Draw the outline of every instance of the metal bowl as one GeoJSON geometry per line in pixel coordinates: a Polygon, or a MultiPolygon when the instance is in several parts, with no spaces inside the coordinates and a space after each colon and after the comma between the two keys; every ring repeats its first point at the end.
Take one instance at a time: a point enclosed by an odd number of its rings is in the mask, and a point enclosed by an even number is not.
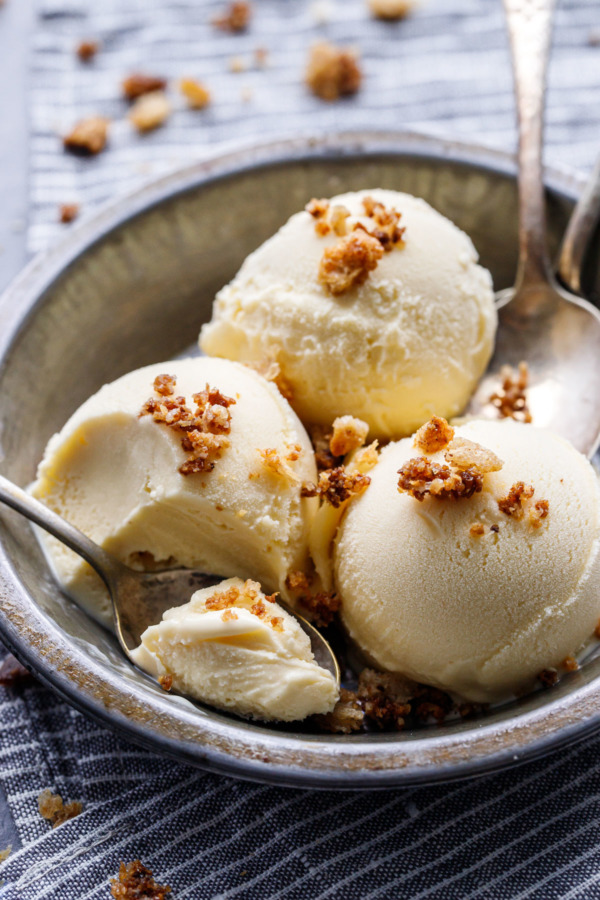
{"type": "MultiPolygon", "coordinates": [[[[132,369],[176,355],[194,342],[201,324],[210,317],[214,292],[234,275],[244,257],[311,198],[374,185],[420,195],[471,235],[499,290],[511,284],[517,261],[516,190],[514,161],[506,155],[414,136],[369,133],[275,143],[238,152],[178,171],[110,205],[69,232],[67,239],[31,264],[0,301],[0,396],[0,444],[2,472],[22,486],[31,481],[47,440],[83,400],[105,383],[132,369]]],[[[126,663],[113,638],[62,595],[53,581],[28,522],[3,509],[0,539],[0,632],[5,643],[46,683],[79,709],[128,738],[181,761],[246,778],[291,785],[354,788],[443,780],[494,769],[582,736],[600,723],[600,659],[592,659],[551,690],[537,693],[493,711],[484,718],[394,734],[320,735],[250,723],[167,695],[126,663]]],[[[548,210],[550,241],[556,249],[581,183],[577,177],[548,173],[548,210]]],[[[600,285],[600,272],[589,270],[588,284],[600,285]]]]}

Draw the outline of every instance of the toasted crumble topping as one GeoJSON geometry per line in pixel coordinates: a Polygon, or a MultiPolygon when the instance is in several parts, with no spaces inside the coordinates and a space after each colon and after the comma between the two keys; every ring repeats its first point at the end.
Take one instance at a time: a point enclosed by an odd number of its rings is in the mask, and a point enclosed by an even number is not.
{"type": "Polygon", "coordinates": [[[377,18],[389,21],[399,20],[405,18],[412,10],[415,4],[415,0],[368,0],[370,11],[377,18]]]}
{"type": "Polygon", "coordinates": [[[489,401],[498,411],[500,418],[510,418],[527,423],[531,423],[532,417],[527,405],[527,399],[526,392],[529,380],[529,372],[527,362],[521,361],[516,372],[511,366],[503,366],[500,373],[502,381],[501,387],[490,396],[489,401]]]}
{"type": "Polygon", "coordinates": [[[454,468],[460,471],[470,469],[474,469],[483,475],[493,472],[500,471],[505,463],[489,449],[462,437],[457,437],[451,441],[444,455],[447,462],[454,468]]]}
{"type": "Polygon", "coordinates": [[[154,91],[149,93],[145,93],[137,98],[133,103],[128,117],[131,122],[139,132],[144,133],[155,129],[163,125],[171,113],[171,107],[166,95],[163,91],[154,91]]]}
{"type": "Polygon", "coordinates": [[[180,90],[186,99],[189,108],[198,110],[203,109],[209,105],[211,101],[211,95],[209,91],[203,84],[192,78],[187,77],[180,80],[179,85],[180,90]]]}
{"type": "Polygon", "coordinates": [[[538,674],[538,679],[544,687],[550,687],[554,685],[558,682],[559,678],[558,672],[556,668],[551,667],[543,670],[538,674]]]}
{"type": "Polygon", "coordinates": [[[376,440],[365,448],[359,449],[353,458],[352,463],[353,469],[364,475],[373,469],[377,464],[379,460],[378,441],[376,440]]]}
{"type": "Polygon", "coordinates": [[[82,803],[78,801],[72,801],[64,805],[62,797],[58,794],[54,794],[50,789],[46,789],[38,796],[38,807],[40,815],[51,823],[53,828],[57,827],[70,819],[75,817],[81,813],[83,808],[82,803]]]}
{"type": "Polygon", "coordinates": [[[354,94],[359,90],[362,79],[362,74],[359,64],[359,59],[357,51],[348,47],[338,47],[328,42],[323,41],[315,44],[311,47],[306,72],[306,82],[309,88],[316,96],[328,101],[335,101],[341,96],[354,94]]]}
{"type": "Polygon", "coordinates": [[[330,444],[332,434],[330,430],[324,428],[323,426],[316,425],[311,427],[309,432],[315,455],[315,460],[318,472],[334,468],[342,463],[342,457],[336,457],[331,453],[330,444]]]}
{"type": "Polygon", "coordinates": [[[80,155],[96,155],[103,151],[107,142],[109,121],[105,118],[97,116],[79,121],[68,135],[64,137],[63,142],[64,148],[68,151],[80,155]]]}
{"type": "Polygon", "coordinates": [[[156,882],[150,869],[144,866],[139,859],[126,864],[121,861],[119,869],[118,878],[111,879],[111,893],[114,900],[165,900],[166,895],[172,892],[168,885],[161,885],[156,882]]]}
{"type": "Polygon", "coordinates": [[[411,712],[411,706],[410,702],[415,692],[416,684],[397,674],[380,672],[367,668],[360,673],[357,695],[363,706],[366,718],[382,730],[401,730],[405,724],[405,719],[411,712]]]}
{"type": "Polygon", "coordinates": [[[313,198],[306,204],[305,209],[316,221],[326,217],[329,210],[330,204],[328,199],[321,199],[313,198]]]}
{"type": "Polygon", "coordinates": [[[368,217],[374,220],[375,226],[374,230],[370,233],[379,240],[386,253],[389,252],[397,245],[401,243],[406,229],[398,225],[401,215],[395,208],[388,208],[382,203],[373,199],[373,198],[367,195],[362,201],[365,212],[368,217]]]}
{"type": "Polygon", "coordinates": [[[133,73],[126,78],[122,84],[122,89],[125,99],[131,102],[137,99],[142,95],[159,91],[163,91],[167,88],[167,83],[165,79],[161,77],[142,73],[133,73]]]}
{"type": "Polygon", "coordinates": [[[261,587],[259,583],[247,579],[241,588],[233,586],[223,591],[217,591],[205,600],[205,610],[210,611],[223,611],[221,617],[223,622],[238,619],[238,615],[233,611],[233,607],[249,606],[249,611],[260,619],[269,624],[276,631],[280,632],[284,630],[282,617],[272,616],[267,604],[276,604],[276,594],[261,596],[261,587]]]}
{"type": "Polygon", "coordinates": [[[75,203],[66,203],[59,206],[59,221],[63,224],[68,224],[75,220],[79,213],[79,204],[75,203]]]}
{"type": "Polygon", "coordinates": [[[562,666],[568,671],[575,671],[579,669],[579,665],[577,661],[574,656],[568,655],[563,661],[562,666]]]}
{"type": "Polygon", "coordinates": [[[302,489],[302,496],[319,496],[325,501],[337,508],[352,496],[362,493],[372,481],[369,476],[358,473],[348,473],[344,466],[338,466],[320,473],[318,485],[304,485],[302,489]]]}
{"type": "Polygon", "coordinates": [[[264,467],[272,474],[286,479],[292,481],[297,481],[298,477],[289,465],[288,460],[293,461],[299,459],[299,453],[296,453],[292,450],[287,457],[283,458],[275,448],[268,448],[264,449],[258,449],[258,453],[261,457],[264,467]]]}
{"type": "MultiPolygon", "coordinates": [[[[168,426],[181,436],[181,448],[188,454],[188,458],[179,468],[180,474],[187,475],[212,471],[216,461],[230,444],[226,436],[230,433],[231,414],[228,408],[237,402],[206,383],[205,389],[191,396],[196,406],[193,412],[186,404],[184,397],[168,395],[150,398],[141,409],[140,416],[150,414],[156,423],[168,426]]],[[[171,376],[158,376],[160,391],[164,390],[167,383],[173,394],[176,386],[176,379],[171,376]],[[167,382],[161,379],[173,379],[167,382]]]]}
{"type": "Polygon", "coordinates": [[[173,681],[173,675],[169,673],[158,676],[158,682],[162,689],[168,692],[172,689],[173,681]]]}
{"type": "Polygon", "coordinates": [[[332,434],[329,443],[329,447],[332,455],[337,457],[344,456],[350,452],[363,446],[367,436],[369,428],[368,423],[349,415],[335,418],[332,428],[332,434]]]}
{"type": "Polygon", "coordinates": [[[412,458],[398,470],[399,477],[398,488],[399,493],[408,493],[417,500],[423,501],[428,494],[439,499],[469,499],[473,494],[482,491],[483,481],[483,475],[475,469],[467,469],[459,471],[453,471],[446,465],[437,464],[424,457],[412,458]]]}
{"type": "Polygon", "coordinates": [[[250,22],[252,14],[252,8],[250,3],[243,0],[234,0],[234,2],[229,3],[225,10],[219,15],[212,18],[211,22],[214,26],[223,30],[238,33],[246,30],[250,22]]]}
{"type": "Polygon", "coordinates": [[[363,284],[371,271],[375,269],[384,252],[379,240],[366,232],[361,230],[355,230],[350,234],[340,239],[333,245],[325,249],[319,267],[319,279],[335,297],[355,286],[363,284]]]}
{"type": "Polygon", "coordinates": [[[485,526],[481,523],[473,523],[470,527],[470,534],[473,536],[481,536],[485,534],[485,526]]]}
{"type": "Polygon", "coordinates": [[[510,489],[508,495],[497,500],[499,508],[504,514],[517,520],[521,520],[524,516],[525,511],[523,506],[524,502],[530,500],[534,494],[534,489],[532,485],[526,485],[521,481],[513,484],[510,489]]]}
{"type": "Polygon", "coordinates": [[[414,443],[416,448],[427,454],[432,454],[438,452],[447,447],[454,437],[454,428],[450,426],[445,418],[434,416],[415,432],[414,443]]]}
{"type": "Polygon", "coordinates": [[[99,42],[95,40],[82,40],[78,45],[76,51],[78,58],[83,62],[89,62],[95,57],[99,49],[99,42]]]}
{"type": "Polygon", "coordinates": [[[319,592],[303,596],[299,600],[301,610],[311,622],[319,627],[327,627],[333,620],[341,605],[341,598],[334,592],[319,592]]]}
{"type": "Polygon", "coordinates": [[[329,223],[333,231],[338,237],[342,237],[348,235],[348,225],[347,221],[350,216],[349,210],[344,205],[334,205],[330,207],[329,223]]]}
{"type": "Polygon", "coordinates": [[[548,516],[549,510],[549,500],[539,500],[532,506],[530,506],[528,514],[529,522],[533,528],[540,528],[542,525],[542,521],[548,516]]]}
{"type": "Polygon", "coordinates": [[[163,396],[170,396],[174,394],[176,383],[176,376],[165,374],[159,374],[154,380],[153,386],[155,392],[163,396]]]}
{"type": "Polygon", "coordinates": [[[0,685],[6,687],[13,687],[25,681],[33,680],[33,676],[13,655],[9,653],[2,660],[0,664],[0,685]]]}
{"type": "Polygon", "coordinates": [[[306,574],[301,571],[297,570],[291,572],[286,576],[285,583],[286,587],[289,591],[297,596],[307,596],[310,592],[310,581],[306,574]]]}
{"type": "Polygon", "coordinates": [[[231,609],[226,609],[221,615],[222,622],[226,622],[232,620],[237,620],[239,615],[231,609]]]}
{"type": "Polygon", "coordinates": [[[331,713],[313,716],[313,720],[320,730],[331,733],[338,733],[347,734],[358,731],[362,728],[364,721],[364,711],[355,692],[341,688],[339,699],[331,713]]]}

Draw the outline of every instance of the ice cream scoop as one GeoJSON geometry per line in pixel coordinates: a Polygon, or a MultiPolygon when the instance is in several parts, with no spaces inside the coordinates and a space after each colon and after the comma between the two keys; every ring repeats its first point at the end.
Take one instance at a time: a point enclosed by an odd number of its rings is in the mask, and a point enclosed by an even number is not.
{"type": "Polygon", "coordinates": [[[301,720],[312,714],[332,711],[338,697],[338,686],[333,674],[317,664],[312,652],[310,640],[297,621],[271,598],[265,596],[257,583],[233,577],[213,587],[196,591],[188,603],[165,612],[161,622],[151,626],[143,633],[141,644],[131,655],[139,666],[160,679],[162,684],[217,707],[262,719],[288,721],[301,720]]]}
{"type": "Polygon", "coordinates": [[[590,463],[562,438],[551,432],[509,420],[497,422],[476,420],[458,428],[450,445],[428,453],[411,438],[387,445],[370,475],[372,484],[350,505],[340,526],[334,554],[336,586],[342,597],[342,618],[352,638],[377,666],[453,692],[473,701],[497,700],[530,688],[543,670],[559,666],[567,657],[577,653],[594,632],[600,613],[600,492],[596,475],[590,463]],[[467,464],[477,458],[472,444],[477,445],[485,474],[467,464]]]}
{"type": "Polygon", "coordinates": [[[490,357],[497,322],[490,276],[477,262],[477,254],[469,237],[422,200],[396,191],[372,190],[340,195],[296,214],[272,237],[247,258],[234,280],[220,291],[215,301],[212,321],[201,328],[200,345],[210,355],[258,363],[276,362],[291,390],[291,403],[304,422],[329,426],[335,417],[351,414],[369,423],[371,437],[390,439],[409,434],[433,413],[454,417],[464,408],[490,357]],[[394,225],[394,211],[401,215],[394,225]]]}
{"type": "MultiPolygon", "coordinates": [[[[48,445],[31,492],[121,561],[141,569],[183,566],[222,576],[238,575],[258,580],[268,591],[284,590],[287,572],[305,567],[308,528],[316,500],[301,497],[301,484],[316,477],[313,451],[303,426],[279,391],[259,374],[239,364],[223,360],[197,358],[156,364],[133,372],[104,387],[81,406],[48,445]]],[[[49,538],[48,551],[62,584],[106,620],[110,616],[108,597],[94,571],[60,543],[49,538]]]]}

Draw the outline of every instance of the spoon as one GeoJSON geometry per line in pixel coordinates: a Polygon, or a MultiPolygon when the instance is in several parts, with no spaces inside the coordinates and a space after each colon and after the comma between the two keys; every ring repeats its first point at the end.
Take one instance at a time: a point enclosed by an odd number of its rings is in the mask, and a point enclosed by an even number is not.
{"type": "MultiPolygon", "coordinates": [[[[188,569],[171,569],[148,573],[135,571],[122,563],[57,514],[0,474],[0,501],[26,517],[62,542],[92,566],[105,583],[111,598],[115,629],[121,648],[132,663],[131,651],[139,645],[142,634],[149,625],[158,623],[166,610],[188,601],[194,591],[217,584],[221,579],[188,569]]],[[[278,599],[279,605],[297,620],[309,638],[315,661],[333,675],[339,690],[340,682],[339,667],[331,646],[315,627],[283,601],[278,599]]]]}
{"type": "Polygon", "coordinates": [[[593,172],[574,209],[570,219],[563,239],[559,256],[558,275],[562,284],[575,294],[583,296],[581,281],[583,266],[591,237],[600,218],[600,156],[593,172]]]}
{"type": "Polygon", "coordinates": [[[528,406],[535,425],[550,428],[567,438],[580,452],[592,457],[600,439],[600,314],[591,304],[559,287],[551,271],[546,243],[542,151],[544,96],[553,11],[556,0],[504,0],[512,53],[519,127],[519,260],[515,286],[498,296],[499,325],[495,352],[488,369],[469,405],[468,414],[482,416],[489,410],[489,399],[501,380],[500,370],[505,364],[515,368],[525,360],[529,368],[528,406]]]}

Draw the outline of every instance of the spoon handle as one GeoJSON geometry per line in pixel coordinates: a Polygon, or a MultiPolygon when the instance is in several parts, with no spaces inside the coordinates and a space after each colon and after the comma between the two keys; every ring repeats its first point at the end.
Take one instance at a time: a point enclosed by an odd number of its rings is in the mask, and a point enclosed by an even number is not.
{"type": "Polygon", "coordinates": [[[583,297],[581,277],[584,262],[592,234],[600,218],[600,157],[599,157],[592,175],[581,195],[573,212],[563,239],[559,260],[558,271],[560,281],[573,293],[583,297]]]}
{"type": "Polygon", "coordinates": [[[504,0],[504,4],[512,54],[519,133],[518,159],[519,163],[519,263],[515,286],[518,294],[519,288],[551,283],[553,279],[546,244],[545,209],[542,162],[544,99],[549,55],[553,13],[556,0],[504,0]]]}
{"type": "Polygon", "coordinates": [[[74,526],[16,485],[0,475],[0,501],[24,516],[51,534],[87,561],[98,573],[108,585],[107,577],[114,570],[115,560],[99,546],[74,526]]]}

